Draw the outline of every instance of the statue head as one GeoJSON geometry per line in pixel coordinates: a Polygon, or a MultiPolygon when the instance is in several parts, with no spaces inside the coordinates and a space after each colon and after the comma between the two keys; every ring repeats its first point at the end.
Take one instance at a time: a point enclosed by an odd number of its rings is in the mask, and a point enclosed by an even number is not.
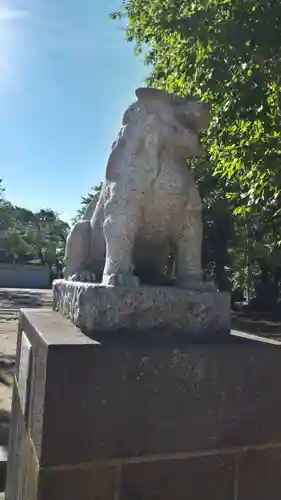
{"type": "Polygon", "coordinates": [[[174,117],[183,127],[188,128],[194,132],[199,134],[209,126],[210,118],[210,105],[205,102],[200,102],[193,98],[187,98],[174,94],[170,94],[164,90],[149,88],[139,88],[135,92],[139,102],[145,104],[148,108],[162,105],[166,112],[171,113],[174,117]]]}
{"type": "MultiPolygon", "coordinates": [[[[202,151],[200,144],[199,137],[200,133],[209,126],[210,118],[210,107],[208,103],[200,102],[192,98],[185,98],[174,94],[170,94],[166,91],[152,88],[140,88],[136,90],[137,100],[127,108],[123,116],[123,126],[129,126],[139,124],[147,124],[149,120],[154,122],[158,134],[162,135],[161,147],[178,155],[186,158],[200,155],[202,151]]],[[[146,127],[146,134],[149,129],[152,133],[153,129],[146,127]]]]}

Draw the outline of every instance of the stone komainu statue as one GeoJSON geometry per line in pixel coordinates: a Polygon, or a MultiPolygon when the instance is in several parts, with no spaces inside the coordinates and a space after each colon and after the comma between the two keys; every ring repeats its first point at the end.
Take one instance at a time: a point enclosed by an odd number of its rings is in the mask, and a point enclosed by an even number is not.
{"type": "Polygon", "coordinates": [[[188,168],[186,159],[200,155],[199,133],[209,125],[209,108],[207,104],[169,94],[165,91],[148,88],[141,88],[136,91],[137,100],[125,111],[120,132],[112,147],[106,170],[106,177],[99,197],[95,197],[88,208],[83,219],[73,226],[68,236],[65,255],[65,278],[77,281],[101,281],[106,285],[137,285],[148,268],[150,275],[156,277],[153,284],[162,284],[161,277],[166,266],[172,244],[176,249],[176,284],[181,287],[192,288],[200,287],[202,280],[201,257],[202,229],[201,201],[192,173],[188,168]]]}

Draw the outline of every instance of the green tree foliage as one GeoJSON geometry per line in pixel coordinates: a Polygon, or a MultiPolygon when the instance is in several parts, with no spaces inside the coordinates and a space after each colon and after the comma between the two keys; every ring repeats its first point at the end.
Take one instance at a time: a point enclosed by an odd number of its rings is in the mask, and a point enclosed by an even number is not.
{"type": "Polygon", "coordinates": [[[137,53],[145,52],[145,61],[152,69],[148,84],[187,96],[192,95],[212,103],[212,123],[203,139],[205,143],[205,158],[192,162],[198,177],[199,187],[204,201],[205,239],[204,249],[206,269],[215,274],[218,283],[224,287],[227,267],[234,287],[239,287],[248,300],[254,298],[258,302],[266,295],[275,304],[280,290],[280,243],[281,239],[280,228],[281,199],[280,195],[281,175],[281,141],[281,47],[280,43],[281,3],[273,0],[141,0],[122,0],[121,12],[112,14],[113,19],[127,19],[127,39],[135,43],[137,53]]]}
{"type": "Polygon", "coordinates": [[[281,49],[280,42],[281,4],[273,0],[208,0],[148,0],[129,0],[123,2],[125,14],[129,21],[127,38],[136,42],[139,51],[144,43],[147,50],[146,62],[154,65],[150,81],[153,85],[186,95],[191,94],[213,103],[213,120],[206,139],[210,159],[217,174],[224,178],[229,187],[228,196],[239,200],[239,210],[250,210],[262,200],[268,205],[275,205],[280,193],[280,140],[281,136],[280,109],[281,49]]]}
{"type": "Polygon", "coordinates": [[[61,220],[53,210],[49,209],[41,210],[36,213],[21,207],[13,205],[4,198],[4,190],[2,183],[0,183],[0,196],[2,194],[0,201],[0,259],[2,262],[23,263],[33,263],[48,264],[51,270],[55,273],[60,273],[62,268],[62,261],[64,253],[65,242],[69,228],[68,224],[61,220]]]}

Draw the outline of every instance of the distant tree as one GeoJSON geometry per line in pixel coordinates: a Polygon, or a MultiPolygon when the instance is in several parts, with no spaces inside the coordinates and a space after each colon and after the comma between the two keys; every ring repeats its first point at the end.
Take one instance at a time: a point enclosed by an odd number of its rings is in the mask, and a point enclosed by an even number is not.
{"type": "Polygon", "coordinates": [[[29,243],[41,264],[48,264],[50,268],[55,267],[57,272],[61,266],[67,234],[69,227],[67,223],[59,219],[58,215],[52,209],[42,209],[33,215],[32,223],[29,230],[28,239],[29,243]]]}
{"type": "Polygon", "coordinates": [[[85,213],[89,205],[95,196],[101,192],[102,186],[102,181],[101,183],[91,188],[89,192],[86,197],[81,197],[81,204],[77,212],[75,217],[73,219],[73,223],[74,223],[81,219],[85,213]]]}
{"type": "Polygon", "coordinates": [[[13,208],[11,204],[4,202],[0,202],[0,230],[7,230],[14,222],[14,217],[13,208]]]}
{"type": "Polygon", "coordinates": [[[24,263],[33,257],[31,249],[25,234],[22,229],[19,225],[14,225],[8,229],[6,232],[4,239],[4,248],[7,255],[10,259],[12,263],[24,263]]]}
{"type": "Polygon", "coordinates": [[[5,189],[3,185],[3,181],[0,177],[0,203],[3,203],[4,201],[4,197],[5,189]]]}
{"type": "Polygon", "coordinates": [[[54,274],[59,274],[62,268],[62,264],[66,239],[69,228],[68,224],[60,219],[58,215],[51,209],[42,209],[38,212],[34,213],[30,210],[16,206],[9,202],[4,196],[4,189],[2,181],[0,179],[0,260],[15,263],[19,263],[38,262],[43,265],[46,263],[54,274]]]}

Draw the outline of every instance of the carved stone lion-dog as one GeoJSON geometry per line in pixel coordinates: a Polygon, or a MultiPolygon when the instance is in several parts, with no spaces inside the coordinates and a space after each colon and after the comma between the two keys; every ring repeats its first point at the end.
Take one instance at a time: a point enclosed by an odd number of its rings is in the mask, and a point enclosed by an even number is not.
{"type": "Polygon", "coordinates": [[[202,281],[201,254],[202,238],[202,212],[201,200],[192,173],[187,164],[187,159],[200,155],[201,149],[199,138],[199,133],[208,126],[210,118],[208,104],[170,94],[165,91],[149,88],[141,88],[136,90],[137,99],[124,113],[120,132],[112,147],[107,165],[105,178],[100,195],[95,197],[88,208],[83,219],[74,225],[69,234],[66,245],[64,274],[66,279],[77,281],[101,281],[105,285],[139,285],[143,268],[149,269],[154,276],[162,276],[173,244],[176,249],[176,285],[185,288],[200,288],[202,281]]]}

